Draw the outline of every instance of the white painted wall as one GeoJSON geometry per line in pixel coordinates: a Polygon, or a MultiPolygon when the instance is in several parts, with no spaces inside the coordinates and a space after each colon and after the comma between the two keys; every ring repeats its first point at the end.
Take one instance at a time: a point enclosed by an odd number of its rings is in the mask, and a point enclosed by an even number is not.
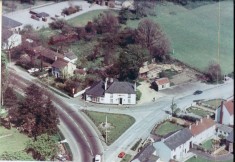
{"type": "Polygon", "coordinates": [[[164,141],[161,141],[153,143],[153,146],[155,147],[158,157],[159,155],[160,160],[164,162],[168,162],[171,158],[171,150],[162,142],[164,141]]]}
{"type": "Polygon", "coordinates": [[[160,85],[158,86],[158,90],[162,90],[170,87],[170,83],[166,83],[168,84],[160,85]]]}
{"type": "Polygon", "coordinates": [[[19,45],[22,43],[22,38],[20,34],[15,33],[10,37],[8,38],[7,43],[4,43],[3,41],[3,46],[2,47],[3,49],[7,49],[18,46],[19,45]]]}
{"type": "Polygon", "coordinates": [[[201,143],[206,140],[210,138],[215,135],[216,131],[215,133],[215,129],[216,125],[213,126],[199,134],[195,136],[194,135],[193,142],[194,144],[198,144],[201,143]]]}
{"type": "Polygon", "coordinates": [[[227,125],[231,125],[229,124],[233,125],[233,116],[231,116],[225,107],[224,105],[223,108],[223,115],[222,124],[227,125]]]}
{"type": "Polygon", "coordinates": [[[76,59],[72,59],[72,60],[67,57],[64,57],[64,60],[68,61],[74,64],[76,63],[77,59],[76,57],[76,59]]]}
{"type": "Polygon", "coordinates": [[[90,101],[98,103],[107,104],[120,104],[120,99],[122,99],[122,104],[125,105],[132,104],[136,104],[136,94],[129,94],[131,95],[125,94],[115,94],[105,93],[104,97],[91,98],[93,97],[90,97],[92,96],[86,95],[86,101],[90,101]]]}
{"type": "Polygon", "coordinates": [[[174,150],[172,150],[171,155],[171,159],[175,159],[174,158],[175,155],[176,159],[175,157],[176,160],[180,160],[184,158],[187,154],[190,148],[190,142],[192,142],[192,137],[191,139],[178,147],[174,150]]]}

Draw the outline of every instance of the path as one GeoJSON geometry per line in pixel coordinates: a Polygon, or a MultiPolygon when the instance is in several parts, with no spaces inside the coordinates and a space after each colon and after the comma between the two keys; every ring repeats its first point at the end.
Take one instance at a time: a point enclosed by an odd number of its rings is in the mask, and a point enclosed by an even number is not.
{"type": "Polygon", "coordinates": [[[214,156],[213,156],[209,154],[198,150],[192,149],[189,151],[195,154],[196,154],[196,155],[208,160],[217,161],[221,161],[232,160],[233,158],[233,154],[229,153],[224,155],[214,156]]]}

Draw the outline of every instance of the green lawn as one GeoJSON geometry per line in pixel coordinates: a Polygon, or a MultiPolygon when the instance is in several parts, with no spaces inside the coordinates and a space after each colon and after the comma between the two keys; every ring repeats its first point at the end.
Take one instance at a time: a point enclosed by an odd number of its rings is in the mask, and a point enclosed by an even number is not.
{"type": "Polygon", "coordinates": [[[169,133],[174,132],[183,128],[182,126],[175,124],[172,123],[168,121],[166,122],[165,122],[158,127],[156,127],[158,128],[154,130],[154,133],[158,135],[163,136],[169,133]]]}
{"type": "MultiPolygon", "coordinates": [[[[157,17],[149,17],[155,21],[155,22],[159,23],[169,38],[171,42],[172,48],[174,51],[173,57],[177,58],[185,63],[204,71],[208,64],[212,60],[218,60],[218,10],[218,3],[203,6],[192,10],[188,10],[180,5],[175,5],[172,3],[168,3],[164,6],[158,5],[156,8],[157,17]],[[176,14],[169,14],[173,12],[176,14]]],[[[219,60],[223,72],[226,73],[233,71],[233,44],[234,40],[233,35],[233,1],[222,1],[220,7],[221,5],[221,9],[220,38],[220,51],[219,60]]],[[[128,21],[128,26],[135,28],[137,27],[139,20],[133,21],[128,21]]]]}
{"type": "Polygon", "coordinates": [[[195,107],[191,107],[187,109],[188,111],[189,112],[199,116],[204,117],[211,114],[211,112],[206,111],[195,107]]]}
{"type": "Polygon", "coordinates": [[[223,101],[223,99],[212,99],[214,100],[203,101],[203,103],[207,104],[212,106],[214,110],[215,109],[217,108],[221,105],[221,101],[223,101]]]}
{"type": "Polygon", "coordinates": [[[29,138],[25,135],[18,132],[19,131],[14,128],[11,128],[10,130],[3,128],[5,127],[0,126],[0,156],[4,151],[11,152],[17,152],[25,149],[26,145],[25,146],[25,142],[29,140],[29,138]],[[5,137],[3,136],[8,135],[10,136],[5,137]]]}
{"type": "MultiPolygon", "coordinates": [[[[135,119],[132,117],[127,115],[117,114],[105,113],[90,111],[86,111],[86,113],[91,119],[97,127],[103,122],[105,122],[106,118],[106,114],[107,116],[108,123],[111,123],[112,128],[107,130],[111,131],[108,133],[107,144],[108,145],[112,144],[115,140],[119,138],[133,123],[134,125],[135,119]]],[[[103,131],[99,128],[99,129],[101,132],[103,131]]]]}
{"type": "Polygon", "coordinates": [[[126,154],[125,157],[119,162],[130,162],[132,156],[130,154],[126,154]]]}
{"type": "MultiPolygon", "coordinates": [[[[211,160],[204,159],[201,157],[196,157],[198,158],[193,157],[189,159],[185,162],[215,162],[215,161],[211,161],[211,160]]],[[[217,162],[233,162],[233,160],[227,160],[225,161],[216,161],[217,162]]]]}
{"type": "MultiPolygon", "coordinates": [[[[68,19],[68,23],[74,26],[82,26],[86,25],[88,21],[92,21],[95,16],[96,18],[99,14],[105,12],[103,11],[108,11],[104,9],[105,10],[96,10],[90,11],[76,17],[69,20],[68,19]]],[[[110,10],[115,14],[116,14],[116,11],[114,11],[110,10]]]]}
{"type": "Polygon", "coordinates": [[[212,144],[213,146],[212,141],[212,139],[208,140],[202,143],[202,147],[208,150],[212,150],[212,144]]]}

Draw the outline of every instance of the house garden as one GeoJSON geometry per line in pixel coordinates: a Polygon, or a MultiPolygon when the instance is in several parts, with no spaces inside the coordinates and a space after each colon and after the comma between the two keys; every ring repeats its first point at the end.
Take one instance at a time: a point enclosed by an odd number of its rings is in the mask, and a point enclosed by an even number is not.
{"type": "Polygon", "coordinates": [[[210,112],[197,107],[192,107],[194,106],[190,107],[186,110],[188,113],[192,113],[199,116],[204,117],[206,117],[208,115],[214,114],[210,112]]]}

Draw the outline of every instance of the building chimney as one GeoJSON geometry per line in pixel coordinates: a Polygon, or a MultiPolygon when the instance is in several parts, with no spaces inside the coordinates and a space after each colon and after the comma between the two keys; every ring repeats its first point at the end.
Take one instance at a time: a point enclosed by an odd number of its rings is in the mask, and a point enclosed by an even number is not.
{"type": "Polygon", "coordinates": [[[191,131],[191,127],[192,127],[190,123],[189,128],[191,131]]]}
{"type": "Polygon", "coordinates": [[[55,56],[54,58],[55,62],[57,60],[57,56],[55,56]]]}
{"type": "Polygon", "coordinates": [[[209,117],[211,116],[207,115],[207,119],[211,118],[209,117]]]}
{"type": "Polygon", "coordinates": [[[219,115],[220,113],[220,119],[219,123],[222,124],[223,120],[223,107],[224,101],[222,101],[221,104],[220,108],[221,106],[220,111],[219,115]]]}
{"type": "Polygon", "coordinates": [[[107,86],[108,78],[106,78],[105,80],[105,84],[104,87],[105,85],[105,90],[107,90],[107,86]]]}
{"type": "Polygon", "coordinates": [[[201,124],[203,120],[203,119],[202,117],[200,120],[201,124]]]}
{"type": "Polygon", "coordinates": [[[198,125],[199,121],[196,121],[196,125],[198,125]]]}

